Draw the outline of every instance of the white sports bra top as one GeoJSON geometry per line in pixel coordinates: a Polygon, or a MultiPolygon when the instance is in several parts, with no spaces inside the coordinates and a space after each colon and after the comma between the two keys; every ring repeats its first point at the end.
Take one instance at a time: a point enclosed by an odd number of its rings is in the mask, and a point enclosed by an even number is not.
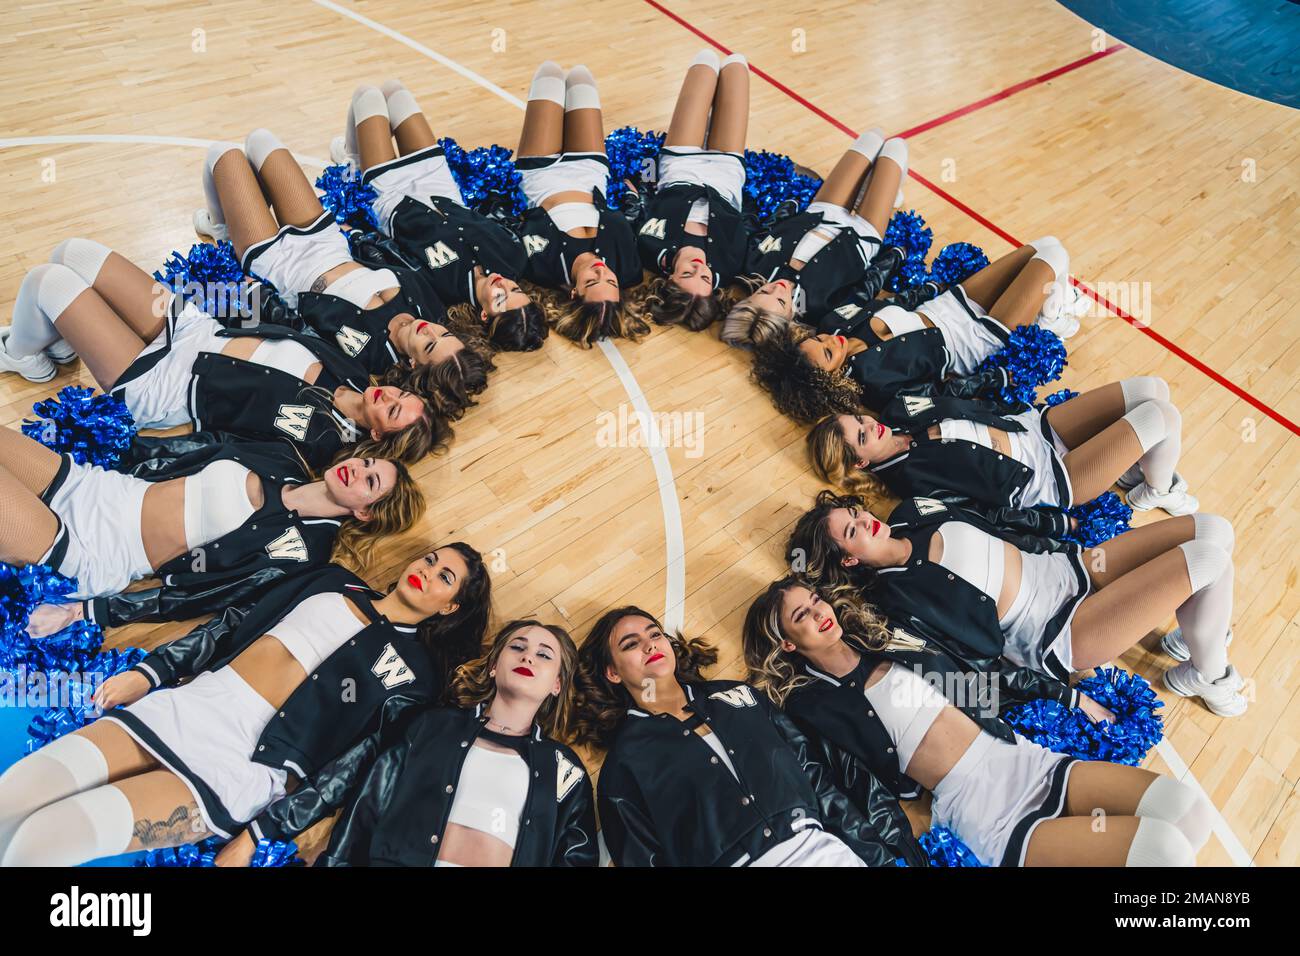
{"type": "Polygon", "coordinates": [[[274,626],[269,635],[277,639],[309,674],[313,671],[339,647],[366,626],[355,614],[341,593],[327,592],[314,595],[304,600],[283,619],[274,626]]]}
{"type": "Polygon", "coordinates": [[[529,768],[525,760],[516,752],[499,752],[477,745],[471,747],[462,766],[448,822],[483,832],[499,839],[511,847],[515,846],[529,787],[529,768]]]}
{"type": "Polygon", "coordinates": [[[922,316],[896,305],[889,305],[880,309],[874,316],[879,319],[885,324],[892,336],[896,337],[914,331],[926,328],[922,316]]]}
{"type": "Polygon", "coordinates": [[[184,487],[184,527],[187,546],[192,549],[217,540],[242,525],[255,511],[247,492],[248,469],[234,461],[223,460],[209,464],[198,472],[186,477],[184,487]]]}
{"type": "Polygon", "coordinates": [[[593,203],[562,203],[548,209],[548,213],[555,227],[562,232],[568,233],[579,228],[596,228],[599,224],[599,212],[593,203]]]}
{"type": "Polygon", "coordinates": [[[364,309],[369,300],[382,291],[400,288],[399,281],[391,269],[379,269],[363,268],[350,270],[325,288],[324,293],[341,298],[360,308],[364,309]]]}
{"type": "MultiPolygon", "coordinates": [[[[967,440],[988,448],[993,446],[988,426],[970,421],[954,419],[946,419],[940,422],[941,438],[947,440],[967,440]]],[[[1029,451],[1026,447],[1027,442],[1038,440],[1033,432],[1006,432],[1010,445],[1010,457],[1023,464],[1034,465],[1029,451]]]]}
{"type": "Polygon", "coordinates": [[[709,204],[707,199],[698,199],[693,202],[687,217],[687,222],[695,223],[708,226],[709,218],[709,204]]]}
{"type": "Polygon", "coordinates": [[[943,541],[943,550],[940,565],[968,582],[996,601],[1000,595],[1003,581],[1005,558],[1003,541],[969,524],[962,522],[944,522],[938,529],[943,541]]]}
{"type": "Polygon", "coordinates": [[[716,732],[712,732],[702,738],[710,746],[732,774],[738,781],[738,777],[733,763],[725,748],[716,732]]]}
{"type": "Polygon", "coordinates": [[[808,231],[798,242],[791,256],[792,259],[807,263],[832,240],[839,230],[832,224],[823,223],[822,225],[808,231]]]}
{"type": "Polygon", "coordinates": [[[905,773],[916,750],[931,726],[948,704],[947,699],[927,681],[910,669],[892,662],[884,677],[873,686],[866,689],[864,693],[893,742],[897,752],[900,769],[905,773]]]}
{"type": "Polygon", "coordinates": [[[250,361],[262,366],[276,369],[304,380],[308,369],[318,361],[315,355],[296,341],[286,340],[265,340],[260,343],[250,357],[250,361]]]}

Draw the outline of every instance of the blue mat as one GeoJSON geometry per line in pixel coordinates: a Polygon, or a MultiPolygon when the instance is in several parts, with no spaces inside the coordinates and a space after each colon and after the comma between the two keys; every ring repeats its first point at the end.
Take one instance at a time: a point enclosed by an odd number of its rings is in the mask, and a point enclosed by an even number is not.
{"type": "Polygon", "coordinates": [[[1122,42],[1191,74],[1249,95],[1300,109],[1300,3],[1295,0],[1058,0],[1062,5],[1122,42]]]}

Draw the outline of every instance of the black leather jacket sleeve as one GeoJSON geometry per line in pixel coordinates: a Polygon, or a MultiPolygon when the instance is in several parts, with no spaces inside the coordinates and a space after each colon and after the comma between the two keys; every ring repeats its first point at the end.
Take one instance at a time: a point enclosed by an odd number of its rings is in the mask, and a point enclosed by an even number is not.
{"type": "Polygon", "coordinates": [[[993,393],[1009,384],[1009,377],[1005,368],[998,366],[976,371],[966,376],[954,376],[944,380],[939,387],[938,394],[965,399],[978,398],[993,393]]]}
{"type": "MultiPolygon", "coordinates": [[[[232,636],[250,610],[244,606],[231,606],[220,615],[196,627],[185,635],[155,649],[131,669],[140,672],[149,680],[152,687],[173,685],[182,679],[196,675],[210,662],[220,656],[228,649],[232,636]]],[[[119,599],[135,595],[118,595],[119,599]]]]}
{"type": "Polygon", "coordinates": [[[896,853],[892,847],[834,783],[832,771],[818,759],[818,750],[805,734],[801,732],[789,718],[764,698],[760,698],[778,732],[794,752],[816,794],[823,823],[827,830],[838,836],[869,866],[895,866],[896,853]]]}
{"type": "Polygon", "coordinates": [[[1071,708],[1078,706],[1079,692],[1065,683],[1046,674],[1016,665],[1004,658],[1000,662],[997,678],[999,690],[1008,703],[1017,703],[1037,699],[1049,699],[1071,708]]]}
{"type": "Polygon", "coordinates": [[[585,775],[583,780],[565,799],[557,810],[555,849],[551,866],[562,867],[597,866],[599,861],[595,808],[593,792],[589,776],[585,775]]]}
{"type": "Polygon", "coordinates": [[[196,581],[192,586],[186,587],[163,584],[155,587],[84,601],[88,616],[103,627],[117,627],[137,621],[160,621],[196,618],[249,604],[268,588],[285,577],[284,570],[271,567],[248,573],[234,573],[224,576],[202,575],[200,584],[196,581]]]}
{"type": "Polygon", "coordinates": [[[600,827],[608,850],[615,865],[622,867],[650,867],[671,864],[662,857],[662,850],[652,824],[642,808],[639,791],[634,780],[616,772],[610,775],[608,766],[602,770],[598,796],[600,827]]]}

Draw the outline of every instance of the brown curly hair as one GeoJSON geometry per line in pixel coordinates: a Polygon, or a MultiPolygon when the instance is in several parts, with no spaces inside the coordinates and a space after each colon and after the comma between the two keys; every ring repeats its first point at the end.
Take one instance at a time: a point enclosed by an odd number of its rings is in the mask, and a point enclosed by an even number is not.
{"type": "Polygon", "coordinates": [[[800,349],[800,345],[815,334],[809,327],[793,324],[756,346],[754,353],[752,379],[765,390],[779,411],[802,424],[812,424],[825,416],[842,413],[858,413],[864,411],[861,388],[851,377],[846,368],[828,372],[811,364],[800,349]]]}
{"type": "Polygon", "coordinates": [[[448,420],[459,420],[468,408],[476,404],[473,397],[486,389],[489,375],[495,368],[492,346],[475,325],[452,317],[449,311],[446,325],[463,344],[464,348],[437,364],[415,365],[406,360],[386,371],[380,380],[381,384],[396,386],[421,397],[441,417],[448,420]]]}
{"type": "MultiPolygon", "coordinates": [[[[635,703],[626,688],[609,680],[605,672],[614,662],[609,640],[617,624],[627,616],[645,617],[663,632],[662,625],[654,615],[636,606],[625,606],[609,610],[596,621],[579,651],[579,665],[575,681],[576,688],[573,724],[575,739],[581,743],[591,743],[607,748],[627,709],[635,703]]],[[[681,683],[698,683],[704,680],[701,670],[717,662],[717,651],[701,639],[687,639],[679,633],[671,634],[664,631],[676,657],[676,679],[681,683]]]]}
{"type": "Polygon", "coordinates": [[[867,500],[857,495],[841,495],[829,490],[822,490],[817,495],[812,508],[798,519],[788,538],[786,552],[791,559],[798,559],[807,578],[835,587],[852,584],[862,587],[872,576],[871,570],[860,564],[850,570],[841,564],[842,551],[830,534],[828,519],[832,511],[841,508],[871,510],[867,500]]]}
{"type": "MultiPolygon", "coordinates": [[[[531,301],[527,306],[487,316],[486,323],[488,340],[495,351],[532,351],[541,348],[549,332],[545,314],[540,305],[531,301]]],[[[449,319],[461,324],[477,323],[483,325],[479,310],[465,302],[448,307],[447,312],[449,319]]]]}
{"type": "Polygon", "coordinates": [[[806,437],[806,446],[813,470],[822,480],[856,495],[875,498],[885,497],[889,493],[879,477],[867,469],[859,468],[857,455],[845,440],[837,420],[837,415],[828,415],[816,423],[806,437]]]}
{"type": "Polygon", "coordinates": [[[590,348],[597,340],[611,338],[623,338],[638,341],[650,333],[650,326],[642,317],[641,297],[645,294],[643,289],[623,291],[619,300],[612,302],[586,302],[570,296],[569,291],[530,286],[524,289],[543,308],[547,321],[557,333],[585,348],[590,348]]]}
{"type": "Polygon", "coordinates": [[[565,629],[533,619],[516,619],[506,624],[498,631],[485,655],[462,664],[456,669],[447,692],[448,701],[460,707],[470,707],[480,703],[489,703],[496,694],[495,680],[491,675],[504,649],[517,632],[527,627],[539,627],[549,631],[559,644],[561,689],[559,695],[548,695],[538,709],[535,719],[547,735],[560,741],[567,737],[572,716],[574,677],[578,667],[578,653],[575,643],[565,629]]]}
{"type": "Polygon", "coordinates": [[[680,325],[692,331],[702,331],[723,317],[727,310],[728,290],[717,290],[706,296],[692,294],[682,289],[667,276],[656,276],[647,283],[643,305],[645,313],[657,325],[680,325]]]}
{"type": "MultiPolygon", "coordinates": [[[[370,518],[363,522],[349,515],[343,519],[334,544],[331,561],[359,573],[371,562],[376,548],[385,537],[402,533],[413,527],[426,512],[426,499],[421,489],[400,460],[392,460],[396,470],[396,480],[389,492],[369,506],[370,518]]],[[[335,457],[334,465],[353,457],[358,457],[356,449],[347,449],[335,457]]]]}

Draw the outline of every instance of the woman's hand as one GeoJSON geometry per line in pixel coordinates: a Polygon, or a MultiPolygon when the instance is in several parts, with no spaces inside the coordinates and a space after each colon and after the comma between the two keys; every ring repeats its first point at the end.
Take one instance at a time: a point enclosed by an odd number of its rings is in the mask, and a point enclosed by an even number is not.
{"type": "Polygon", "coordinates": [[[1107,709],[1085,694],[1080,693],[1079,708],[1095,723],[1103,721],[1114,723],[1116,719],[1115,714],[1107,709]]]}
{"type": "Polygon", "coordinates": [[[41,604],[30,613],[26,631],[31,638],[47,637],[83,619],[83,605],[79,602],[60,605],[52,604],[41,604]]]}
{"type": "Polygon", "coordinates": [[[146,677],[137,671],[126,671],[108,678],[91,698],[103,711],[118,706],[133,703],[143,697],[150,689],[150,683],[146,677]]]}
{"type": "Polygon", "coordinates": [[[214,860],[214,865],[218,867],[249,867],[256,849],[256,843],[246,829],[224,846],[217,854],[214,860]]]}

